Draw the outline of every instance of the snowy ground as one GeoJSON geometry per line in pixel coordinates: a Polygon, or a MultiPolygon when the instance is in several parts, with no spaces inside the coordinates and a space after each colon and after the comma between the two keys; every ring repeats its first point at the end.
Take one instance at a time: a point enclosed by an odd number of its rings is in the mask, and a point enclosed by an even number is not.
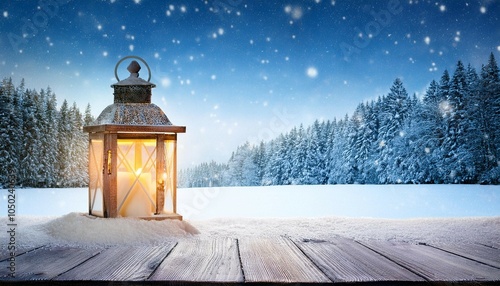
{"type": "MultiPolygon", "coordinates": [[[[84,215],[87,208],[87,189],[24,189],[16,190],[18,194],[17,212],[18,222],[16,241],[19,245],[57,244],[90,246],[124,244],[134,245],[143,244],[161,244],[168,240],[186,238],[206,238],[222,236],[239,238],[248,236],[271,237],[286,235],[294,237],[326,239],[340,235],[361,240],[371,239],[422,242],[500,243],[500,186],[454,185],[432,186],[385,186],[340,185],[336,186],[297,186],[218,188],[208,189],[179,189],[179,213],[185,216],[185,221],[143,221],[129,218],[113,219],[97,219],[84,215]]],[[[7,214],[6,191],[2,191],[1,213],[7,214]]],[[[3,229],[7,226],[7,216],[1,216],[0,222],[3,229]]],[[[9,241],[5,230],[0,235],[0,241],[9,241]]]]}

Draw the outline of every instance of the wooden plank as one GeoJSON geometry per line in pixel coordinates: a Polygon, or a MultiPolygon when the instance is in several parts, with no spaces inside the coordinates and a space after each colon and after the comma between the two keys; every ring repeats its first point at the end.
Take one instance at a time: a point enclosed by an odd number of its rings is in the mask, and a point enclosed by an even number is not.
{"type": "Polygon", "coordinates": [[[342,238],[338,238],[333,241],[311,240],[306,240],[296,241],[299,248],[334,282],[363,282],[386,281],[426,281],[423,278],[413,273],[354,241],[342,238]]]}
{"type": "Polygon", "coordinates": [[[500,269],[500,250],[490,247],[482,245],[476,244],[432,244],[429,246],[461,256],[495,267],[500,269]]]}
{"type": "Polygon", "coordinates": [[[15,279],[9,277],[10,271],[8,268],[8,261],[0,262],[0,280],[49,280],[73,268],[99,253],[101,249],[87,249],[64,247],[45,248],[45,247],[27,253],[16,258],[16,275],[15,279]]]}
{"type": "Polygon", "coordinates": [[[122,247],[114,247],[104,250],[103,252],[75,268],[57,277],[55,280],[79,280],[94,281],[98,280],[113,281],[139,281],[146,280],[173,248],[177,243],[172,242],[162,246],[122,247]]]}
{"type": "Polygon", "coordinates": [[[150,278],[150,280],[183,281],[208,282],[243,282],[243,275],[238,255],[237,240],[229,238],[201,239],[189,239],[181,240],[172,251],[165,259],[150,278]]]}
{"type": "Polygon", "coordinates": [[[331,280],[322,273],[302,252],[292,241],[287,238],[281,237],[276,239],[264,238],[246,238],[239,241],[241,261],[245,278],[245,282],[267,282],[290,283],[331,283],[331,280]]]}
{"type": "MultiPolygon", "coordinates": [[[[43,245],[35,246],[16,245],[15,254],[15,256],[18,256],[42,247],[43,247],[43,245]]],[[[7,247],[7,245],[4,245],[0,250],[0,261],[3,261],[10,258],[10,252],[7,247]]]]}
{"type": "Polygon", "coordinates": [[[431,281],[500,281],[500,269],[495,268],[452,254],[424,245],[420,245],[405,243],[373,241],[360,243],[378,252],[399,264],[409,269],[431,281]]]}

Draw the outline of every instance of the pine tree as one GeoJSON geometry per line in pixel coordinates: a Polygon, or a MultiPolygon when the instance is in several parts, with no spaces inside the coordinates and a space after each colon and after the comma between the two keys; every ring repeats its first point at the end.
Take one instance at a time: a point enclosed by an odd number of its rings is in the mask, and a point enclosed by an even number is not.
{"type": "Polygon", "coordinates": [[[72,182],[72,176],[70,167],[71,165],[71,156],[70,152],[72,140],[71,116],[68,104],[66,100],[64,100],[60,108],[59,113],[58,129],[57,136],[58,134],[57,153],[57,163],[56,167],[57,173],[57,186],[62,187],[70,186],[70,182],[72,182]]]}
{"type": "Polygon", "coordinates": [[[9,147],[12,143],[11,139],[9,135],[9,128],[10,122],[9,118],[12,107],[11,100],[9,96],[9,90],[14,88],[9,87],[9,83],[4,80],[0,88],[0,186],[6,186],[8,183],[8,175],[12,172],[11,168],[13,167],[12,164],[13,159],[9,147]]]}
{"type": "Polygon", "coordinates": [[[398,168],[399,161],[398,158],[394,158],[394,147],[392,142],[395,137],[404,135],[402,132],[404,120],[405,120],[409,113],[409,99],[406,90],[403,86],[402,82],[398,77],[394,82],[388,95],[382,99],[382,103],[380,111],[379,147],[378,152],[379,152],[377,162],[377,171],[379,179],[379,183],[389,183],[389,176],[394,170],[394,168],[398,168]]]}
{"type": "Polygon", "coordinates": [[[476,173],[473,155],[470,151],[467,144],[471,143],[474,146],[476,135],[471,125],[471,120],[467,110],[468,102],[468,89],[465,69],[461,61],[459,61],[450,83],[450,89],[448,95],[448,100],[450,107],[449,116],[445,117],[445,123],[447,127],[447,132],[445,140],[443,143],[444,155],[444,164],[448,167],[449,173],[449,177],[448,182],[454,183],[467,182],[471,182],[475,180],[476,173]],[[467,142],[469,137],[471,142],[467,142]]]}
{"type": "Polygon", "coordinates": [[[41,146],[40,141],[40,130],[37,129],[38,127],[36,115],[35,97],[38,96],[36,91],[26,91],[23,96],[22,101],[23,129],[22,127],[24,137],[20,160],[20,169],[18,172],[22,186],[36,186],[38,182],[39,173],[41,166],[40,158],[39,154],[41,146]]]}
{"type": "Polygon", "coordinates": [[[485,171],[480,180],[484,183],[500,183],[500,72],[493,53],[491,53],[487,64],[481,70],[478,89],[479,89],[479,96],[478,101],[480,113],[482,114],[481,123],[481,127],[483,142],[485,149],[486,156],[484,164],[485,171]]]}

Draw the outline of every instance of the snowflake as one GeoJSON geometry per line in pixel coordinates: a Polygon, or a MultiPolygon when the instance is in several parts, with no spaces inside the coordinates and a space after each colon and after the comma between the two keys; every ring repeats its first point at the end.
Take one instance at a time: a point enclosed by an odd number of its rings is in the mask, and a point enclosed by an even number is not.
{"type": "Polygon", "coordinates": [[[4,11],[3,13],[3,17],[7,18],[9,14],[8,11],[4,11]]]}
{"type": "Polygon", "coordinates": [[[431,40],[429,36],[427,36],[424,38],[424,42],[428,45],[430,44],[431,40]]]}
{"type": "Polygon", "coordinates": [[[480,8],[480,12],[483,14],[485,14],[487,11],[486,7],[482,6],[480,8]]]}
{"type": "Polygon", "coordinates": [[[316,78],[318,75],[318,70],[314,67],[309,67],[306,72],[307,76],[311,78],[316,78]]]}

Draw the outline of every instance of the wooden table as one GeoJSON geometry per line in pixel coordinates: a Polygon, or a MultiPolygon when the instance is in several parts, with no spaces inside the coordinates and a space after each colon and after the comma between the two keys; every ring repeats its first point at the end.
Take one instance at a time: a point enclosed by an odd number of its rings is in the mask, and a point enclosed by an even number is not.
{"type": "Polygon", "coordinates": [[[12,284],[73,285],[213,285],[242,284],[277,285],[287,284],[300,285],[323,285],[335,283],[355,285],[422,285],[435,284],[456,285],[500,285],[500,249],[495,245],[468,244],[464,245],[436,245],[381,241],[356,241],[340,237],[329,241],[310,239],[291,238],[283,236],[275,238],[217,238],[205,239],[189,238],[166,242],[157,246],[120,246],[103,248],[64,247],[51,245],[20,249],[16,257],[16,278],[9,277],[9,257],[5,247],[0,256],[0,285],[12,284]]]}

